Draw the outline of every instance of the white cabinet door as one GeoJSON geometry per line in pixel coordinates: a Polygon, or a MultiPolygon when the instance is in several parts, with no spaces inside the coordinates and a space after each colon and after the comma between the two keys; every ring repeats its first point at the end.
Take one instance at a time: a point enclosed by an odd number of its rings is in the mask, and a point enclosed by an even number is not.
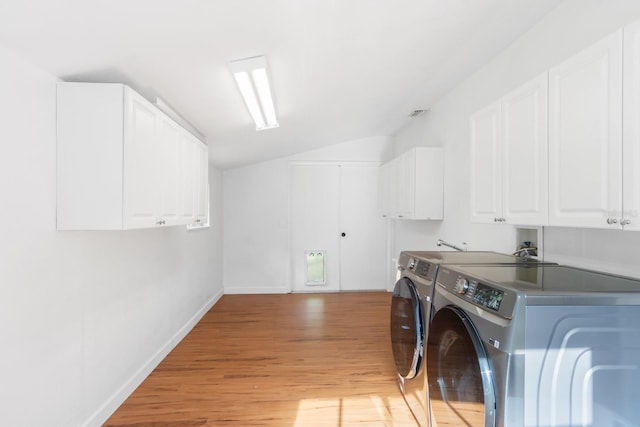
{"type": "Polygon", "coordinates": [[[500,133],[501,121],[500,103],[496,102],[472,115],[470,119],[470,156],[471,168],[470,172],[471,182],[471,222],[488,223],[498,222],[502,217],[502,154],[500,133]]]}
{"type": "Polygon", "coordinates": [[[529,225],[547,225],[547,202],[548,198],[547,185],[547,167],[548,163],[547,148],[547,72],[505,96],[500,103],[502,132],[501,130],[502,186],[502,216],[506,223],[529,225]]]}
{"type": "Polygon", "coordinates": [[[381,212],[383,218],[390,218],[392,214],[392,197],[393,193],[392,172],[393,167],[392,162],[388,162],[380,167],[380,198],[381,212]]]}
{"type": "Polygon", "coordinates": [[[156,146],[157,160],[157,170],[159,175],[155,184],[159,186],[160,200],[157,216],[159,220],[164,223],[160,225],[176,225],[180,223],[180,185],[181,173],[180,150],[180,135],[181,129],[176,123],[164,115],[160,115],[158,119],[157,148],[156,146]]]}
{"type": "Polygon", "coordinates": [[[156,120],[157,114],[154,106],[139,95],[127,88],[125,92],[125,128],[124,151],[124,212],[125,228],[143,228],[156,226],[156,216],[159,197],[159,186],[156,180],[158,175],[156,167],[157,163],[156,128],[156,120]]]}
{"type": "Polygon", "coordinates": [[[622,32],[618,31],[550,70],[549,81],[549,224],[561,226],[594,227],[618,227],[619,214],[622,204],[622,163],[622,32]]]}
{"type": "Polygon", "coordinates": [[[415,186],[415,156],[412,156],[412,152],[408,151],[395,160],[393,168],[394,174],[395,201],[394,204],[393,217],[411,219],[415,216],[413,214],[414,200],[413,198],[415,186]]]}
{"type": "Polygon", "coordinates": [[[195,207],[194,188],[195,172],[194,167],[196,164],[196,146],[197,142],[193,136],[186,132],[181,132],[180,145],[181,181],[181,208],[180,212],[181,222],[187,224],[192,223],[195,217],[195,207]]]}
{"type": "Polygon", "coordinates": [[[444,215],[444,157],[442,148],[438,147],[418,147],[410,151],[413,160],[412,193],[412,218],[416,219],[435,220],[442,220],[444,215]]]}
{"type": "Polygon", "coordinates": [[[200,224],[206,222],[208,214],[208,153],[207,148],[203,143],[197,142],[195,144],[195,154],[194,159],[195,163],[194,168],[195,173],[194,180],[194,222],[200,224]]]}
{"type": "Polygon", "coordinates": [[[634,230],[640,230],[640,21],[624,28],[624,102],[623,109],[624,113],[623,126],[623,213],[621,217],[625,229],[634,230]]]}

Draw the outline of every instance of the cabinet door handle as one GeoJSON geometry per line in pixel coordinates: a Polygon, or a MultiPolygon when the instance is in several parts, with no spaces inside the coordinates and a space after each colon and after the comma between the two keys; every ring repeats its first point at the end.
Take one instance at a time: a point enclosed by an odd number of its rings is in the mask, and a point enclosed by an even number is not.
{"type": "Polygon", "coordinates": [[[620,224],[623,226],[631,224],[631,220],[630,219],[626,219],[622,218],[620,221],[620,224]]]}
{"type": "Polygon", "coordinates": [[[607,224],[612,225],[612,224],[616,224],[618,221],[617,219],[613,218],[607,218],[607,224]]]}

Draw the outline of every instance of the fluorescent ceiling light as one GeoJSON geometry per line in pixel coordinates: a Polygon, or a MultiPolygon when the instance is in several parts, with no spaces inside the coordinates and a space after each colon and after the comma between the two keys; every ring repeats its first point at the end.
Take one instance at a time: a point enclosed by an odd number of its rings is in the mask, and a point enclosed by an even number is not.
{"type": "Polygon", "coordinates": [[[230,62],[229,65],[245,103],[256,125],[256,130],[262,130],[274,128],[279,126],[276,118],[275,109],[267,75],[266,60],[264,56],[254,57],[230,62]]]}

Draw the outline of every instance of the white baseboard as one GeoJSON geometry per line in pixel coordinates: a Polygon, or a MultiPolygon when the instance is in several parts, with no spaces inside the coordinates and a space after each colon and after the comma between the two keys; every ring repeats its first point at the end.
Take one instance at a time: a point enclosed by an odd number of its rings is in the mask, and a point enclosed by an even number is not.
{"type": "Polygon", "coordinates": [[[195,326],[200,320],[223,295],[223,291],[220,290],[207,301],[200,310],[199,309],[175,335],[164,345],[118,390],[92,415],[88,419],[83,425],[90,427],[94,426],[98,427],[102,425],[115,411],[147,377],[160,363],[195,326]]]}
{"type": "Polygon", "coordinates": [[[285,286],[281,287],[228,287],[224,286],[224,294],[280,294],[289,293],[289,290],[285,286]]]}

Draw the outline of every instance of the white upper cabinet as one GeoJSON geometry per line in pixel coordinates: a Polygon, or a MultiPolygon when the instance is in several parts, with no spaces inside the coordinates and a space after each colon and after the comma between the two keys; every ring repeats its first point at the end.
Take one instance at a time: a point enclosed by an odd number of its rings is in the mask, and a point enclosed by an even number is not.
{"type": "Polygon", "coordinates": [[[619,227],[622,203],[622,31],[620,30],[549,70],[549,225],[583,227],[619,227]]]}
{"type": "Polygon", "coordinates": [[[473,222],[495,223],[506,223],[526,225],[545,225],[547,221],[547,74],[544,73],[505,96],[500,100],[473,114],[470,119],[471,161],[471,217],[473,222]]]}
{"type": "Polygon", "coordinates": [[[141,96],[126,86],[118,84],[74,83],[59,83],[57,87],[57,225],[59,230],[110,230],[143,228],[192,223],[196,221],[194,200],[198,200],[199,216],[208,214],[208,201],[201,182],[207,182],[207,147],[141,96]],[[185,139],[189,139],[189,149],[183,147],[185,139]],[[184,199],[192,201],[185,207],[184,199]]]}
{"type": "Polygon", "coordinates": [[[383,165],[381,173],[381,193],[382,215],[389,218],[406,219],[443,220],[443,189],[444,159],[441,147],[417,147],[408,151],[383,165]]]}
{"type": "Polygon", "coordinates": [[[623,75],[624,79],[623,116],[623,212],[621,218],[621,223],[625,229],[640,230],[640,21],[624,28],[624,66],[623,75]]]}

